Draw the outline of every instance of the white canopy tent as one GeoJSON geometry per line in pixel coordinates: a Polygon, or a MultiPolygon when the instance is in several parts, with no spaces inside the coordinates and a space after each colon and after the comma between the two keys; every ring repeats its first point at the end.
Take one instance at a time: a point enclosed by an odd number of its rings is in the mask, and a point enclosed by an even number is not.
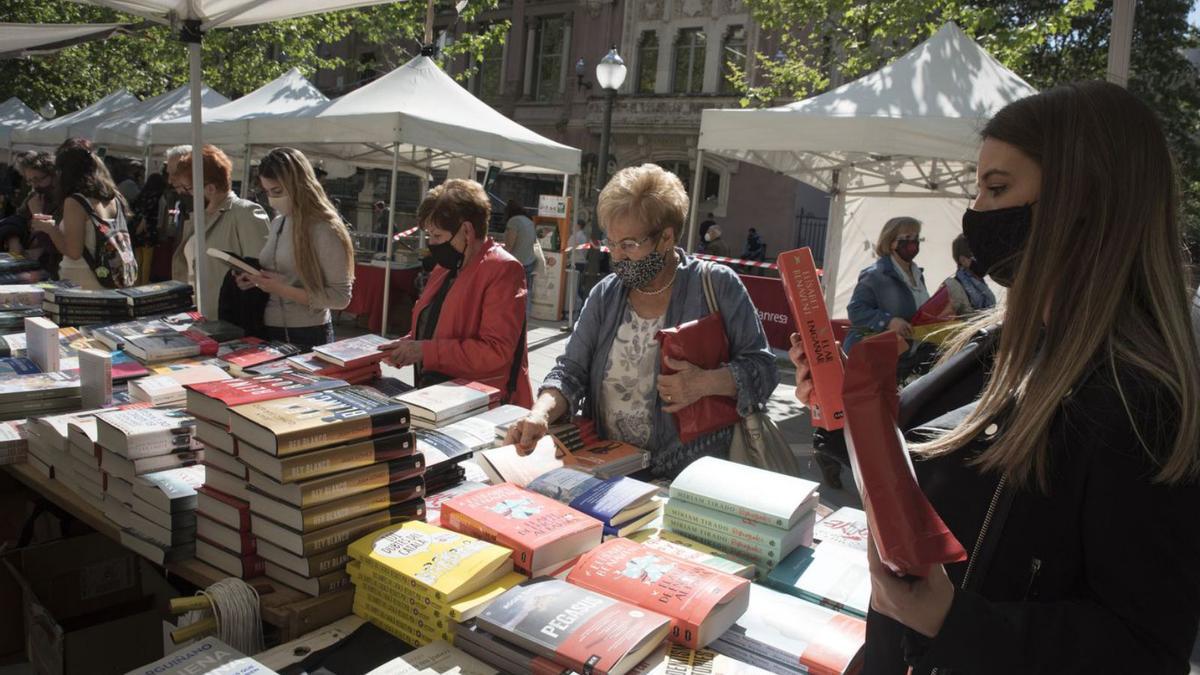
{"type": "Polygon", "coordinates": [[[13,58],[47,53],[92,40],[104,39],[125,28],[125,24],[50,24],[0,23],[0,58],[13,58]]]}
{"type": "Polygon", "coordinates": [[[52,148],[73,137],[82,137],[94,139],[97,125],[115,114],[139,103],[138,99],[125,90],[119,90],[80,110],[51,120],[41,121],[13,131],[12,136],[12,145],[29,147],[52,148]]]}
{"type": "MultiPolygon", "coordinates": [[[[1005,105],[1037,91],[999,63],[953,23],[947,23],[929,39],[884,68],[824,94],[775,108],[756,110],[704,110],[699,143],[700,154],[711,153],[759,165],[828,190],[832,199],[824,262],[827,303],[833,316],[843,315],[857,281],[857,271],[874,262],[873,244],[884,222],[891,216],[910,215],[923,221],[923,255],[917,262],[925,267],[925,279],[931,290],[955,270],[949,243],[960,231],[960,217],[974,191],[974,167],[982,124],[1005,105]]],[[[694,248],[696,212],[693,207],[688,243],[694,248]]],[[[702,156],[696,163],[698,182],[702,156]]]]}
{"type": "Polygon", "coordinates": [[[0,150],[3,150],[7,162],[11,159],[12,135],[14,130],[42,121],[42,117],[31,109],[18,98],[13,97],[0,104],[0,150]]]}
{"type": "MultiPolygon", "coordinates": [[[[180,38],[189,48],[190,109],[192,126],[191,146],[202,147],[202,98],[201,45],[204,32],[212,29],[259,24],[326,12],[385,3],[392,0],[275,0],[74,0],[81,3],[112,8],[180,29],[180,38]]],[[[204,213],[202,191],[196,189],[193,196],[193,213],[204,213]]],[[[193,184],[203,185],[202,162],[193,162],[193,184]]],[[[197,251],[206,251],[204,228],[196,228],[197,251]]],[[[196,304],[201,304],[202,273],[203,267],[197,269],[196,304]]]]}
{"type": "MultiPolygon", "coordinates": [[[[499,164],[506,170],[553,172],[568,176],[579,172],[581,151],[545,138],[510,119],[466,91],[427,56],[419,56],[386,75],[323,106],[292,115],[266,117],[249,120],[249,142],[256,144],[282,144],[303,147],[311,143],[345,149],[343,153],[329,148],[323,152],[359,164],[391,159],[393,174],[391,204],[395,201],[396,174],[403,166],[428,178],[428,170],[463,157],[499,164]]],[[[384,326],[387,322],[391,267],[385,271],[384,326]]],[[[389,222],[388,255],[390,260],[394,217],[389,222]]]]}
{"type": "MultiPolygon", "coordinates": [[[[109,152],[142,155],[156,142],[151,135],[154,123],[186,116],[190,107],[191,89],[185,85],[126,109],[102,122],[97,126],[93,141],[99,146],[107,148],[109,152]]],[[[204,86],[201,91],[201,102],[205,109],[212,109],[230,102],[226,97],[204,86]]]]}

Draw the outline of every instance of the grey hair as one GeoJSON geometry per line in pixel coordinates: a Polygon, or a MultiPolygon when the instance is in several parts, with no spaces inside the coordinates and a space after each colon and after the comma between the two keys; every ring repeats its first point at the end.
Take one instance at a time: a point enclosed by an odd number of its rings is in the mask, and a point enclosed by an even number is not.
{"type": "Polygon", "coordinates": [[[165,160],[168,162],[182,158],[183,156],[191,154],[192,150],[192,145],[177,145],[166,150],[165,155],[165,160]]]}
{"type": "Polygon", "coordinates": [[[53,155],[47,152],[27,151],[18,154],[14,160],[14,164],[19,171],[36,170],[46,174],[55,174],[55,159],[53,155]]]}

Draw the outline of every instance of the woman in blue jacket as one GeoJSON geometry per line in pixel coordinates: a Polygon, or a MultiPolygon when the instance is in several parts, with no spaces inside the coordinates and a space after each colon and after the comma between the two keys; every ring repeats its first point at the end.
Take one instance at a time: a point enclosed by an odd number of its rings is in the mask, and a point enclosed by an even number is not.
{"type": "Polygon", "coordinates": [[[847,354],[857,341],[870,334],[892,330],[906,338],[911,337],[912,328],[909,322],[918,309],[929,297],[922,270],[914,261],[920,249],[921,222],[911,217],[901,216],[887,220],[880,234],[875,249],[879,259],[861,272],[848,307],[848,313],[852,328],[843,346],[847,354]]]}

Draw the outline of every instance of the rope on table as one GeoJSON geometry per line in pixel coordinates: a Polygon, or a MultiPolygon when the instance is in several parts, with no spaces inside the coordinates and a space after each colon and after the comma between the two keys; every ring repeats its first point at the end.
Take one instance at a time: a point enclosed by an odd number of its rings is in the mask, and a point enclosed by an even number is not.
{"type": "Polygon", "coordinates": [[[240,579],[226,577],[205,589],[199,590],[194,598],[180,598],[171,601],[172,612],[188,611],[180,620],[180,628],[172,632],[172,639],[177,645],[210,633],[243,654],[255,654],[263,650],[264,644],[258,591],[240,579]]]}

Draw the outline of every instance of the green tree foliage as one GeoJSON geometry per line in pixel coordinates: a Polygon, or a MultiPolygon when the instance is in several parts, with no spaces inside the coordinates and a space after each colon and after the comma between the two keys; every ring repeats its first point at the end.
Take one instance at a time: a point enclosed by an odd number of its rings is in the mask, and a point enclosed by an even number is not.
{"type": "MultiPolygon", "coordinates": [[[[304,17],[275,23],[210,31],[203,40],[203,71],[205,84],[233,99],[243,95],[297,66],[309,78],[317,71],[347,65],[328,48],[355,33],[358,40],[379,44],[387,57],[381,65],[393,68],[419,52],[424,33],[425,3],[408,1],[304,17]]],[[[64,112],[79,109],[122,87],[142,98],[154,96],[188,83],[187,49],[166,26],[150,25],[125,35],[98,42],[82,44],[51,55],[0,61],[0,101],[16,95],[36,110],[48,101],[64,112]]],[[[59,0],[0,0],[0,14],[6,21],[29,23],[142,23],[139,18],[101,8],[59,0]]],[[[447,47],[441,58],[447,60],[461,55],[481,53],[490,42],[502,39],[504,25],[486,31],[468,34],[447,47]]],[[[479,13],[495,7],[498,0],[472,0],[457,20],[469,22],[479,13]]]]}
{"type": "MultiPolygon", "coordinates": [[[[756,20],[778,43],[776,54],[756,54],[758,74],[753,84],[740,72],[733,73],[744,106],[772,105],[781,100],[803,98],[829,89],[833,81],[849,81],[881,67],[933,34],[945,22],[954,21],[1002,63],[1039,89],[1077,80],[1105,78],[1112,16],[1112,0],[984,0],[969,3],[955,0],[745,0],[756,20]]],[[[1149,104],[1161,117],[1180,170],[1185,222],[1191,239],[1200,240],[1200,75],[1182,52],[1198,46],[1196,31],[1188,26],[1189,0],[1158,0],[1136,3],[1129,89],[1149,104]]]]}

